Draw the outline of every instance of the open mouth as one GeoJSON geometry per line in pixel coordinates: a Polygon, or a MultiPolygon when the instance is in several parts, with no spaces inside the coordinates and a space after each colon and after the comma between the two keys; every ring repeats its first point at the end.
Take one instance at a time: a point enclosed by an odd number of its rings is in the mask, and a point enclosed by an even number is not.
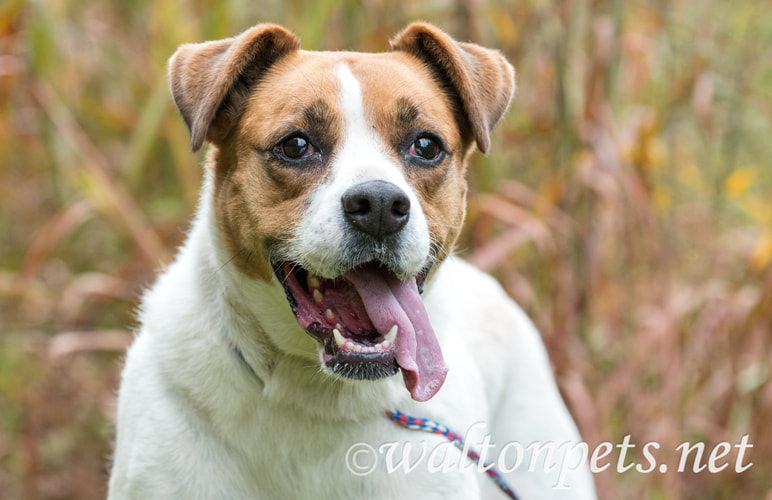
{"type": "Polygon", "coordinates": [[[315,275],[297,264],[287,261],[273,266],[278,278],[283,285],[290,305],[301,327],[320,343],[322,361],[328,369],[341,376],[359,380],[375,380],[393,375],[401,369],[406,386],[415,400],[424,401],[432,397],[441,387],[447,371],[439,346],[420,297],[419,284],[425,279],[428,269],[404,283],[378,262],[366,264],[333,279],[325,279],[315,275]]]}

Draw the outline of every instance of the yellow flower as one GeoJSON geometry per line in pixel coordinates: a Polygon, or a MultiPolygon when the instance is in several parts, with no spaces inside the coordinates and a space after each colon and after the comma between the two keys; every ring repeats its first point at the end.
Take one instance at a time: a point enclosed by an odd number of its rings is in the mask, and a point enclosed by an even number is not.
{"type": "Polygon", "coordinates": [[[756,176],[756,170],[752,167],[742,167],[734,170],[726,179],[724,183],[724,189],[726,194],[731,198],[735,198],[741,195],[748,190],[755,180],[756,176]]]}

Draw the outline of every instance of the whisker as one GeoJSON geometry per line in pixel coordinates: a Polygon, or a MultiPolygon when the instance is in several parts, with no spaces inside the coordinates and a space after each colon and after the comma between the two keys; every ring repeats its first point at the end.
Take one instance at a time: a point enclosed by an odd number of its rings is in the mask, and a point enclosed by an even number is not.
{"type": "Polygon", "coordinates": [[[217,273],[218,273],[229,264],[237,257],[241,255],[241,254],[247,249],[243,248],[237,252],[229,259],[219,267],[212,273],[212,279],[214,278],[217,273]]]}

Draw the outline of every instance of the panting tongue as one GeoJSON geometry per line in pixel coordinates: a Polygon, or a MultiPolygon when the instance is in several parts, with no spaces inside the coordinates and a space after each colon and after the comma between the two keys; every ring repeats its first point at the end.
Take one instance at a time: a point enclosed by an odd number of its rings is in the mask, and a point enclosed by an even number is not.
{"type": "Polygon", "coordinates": [[[414,278],[404,282],[375,268],[364,268],[350,272],[345,276],[355,287],[375,328],[385,335],[395,324],[399,327],[395,344],[397,362],[402,371],[405,384],[413,399],[420,401],[427,401],[437,393],[444,382],[447,370],[438,341],[431,326],[414,278]]]}

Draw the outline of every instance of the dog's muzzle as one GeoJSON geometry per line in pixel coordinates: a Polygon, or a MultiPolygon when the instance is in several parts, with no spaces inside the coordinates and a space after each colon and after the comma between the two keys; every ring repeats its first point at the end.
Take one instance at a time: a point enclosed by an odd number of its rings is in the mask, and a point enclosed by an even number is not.
{"type": "Polygon", "coordinates": [[[420,288],[430,269],[434,258],[427,256],[425,267],[406,279],[394,272],[400,259],[401,237],[410,218],[410,199],[399,187],[386,181],[376,180],[359,183],[349,188],[342,194],[340,209],[348,231],[342,254],[351,257],[343,261],[350,263],[338,276],[327,278],[315,275],[296,260],[274,262],[274,269],[300,326],[319,342],[322,362],[326,369],[343,377],[360,380],[374,380],[390,376],[401,370],[407,387],[414,399],[424,401],[432,397],[441,387],[447,371],[439,345],[420,296],[420,288]]]}

